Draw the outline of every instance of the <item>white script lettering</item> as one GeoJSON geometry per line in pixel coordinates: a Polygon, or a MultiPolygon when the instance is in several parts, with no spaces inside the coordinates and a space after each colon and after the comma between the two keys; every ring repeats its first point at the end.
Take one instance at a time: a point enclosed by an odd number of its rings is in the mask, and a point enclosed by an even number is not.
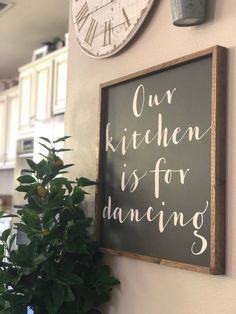
{"type": "Polygon", "coordinates": [[[154,211],[153,207],[148,207],[145,211],[131,208],[128,212],[123,210],[121,207],[116,207],[112,210],[112,201],[111,196],[109,196],[107,206],[105,206],[102,213],[103,219],[112,220],[117,220],[121,224],[129,220],[129,221],[138,223],[144,220],[151,222],[158,219],[158,228],[160,233],[163,233],[171,222],[175,226],[185,227],[191,224],[195,229],[193,233],[195,237],[201,240],[202,245],[199,251],[197,252],[194,251],[194,246],[197,244],[194,242],[191,248],[192,254],[196,255],[200,255],[206,250],[207,246],[207,240],[203,236],[198,234],[197,230],[200,230],[203,224],[204,219],[204,215],[209,207],[209,203],[207,200],[205,207],[202,211],[198,211],[193,214],[193,216],[188,219],[186,219],[183,212],[176,213],[178,212],[174,211],[165,221],[165,211],[163,210],[154,211]],[[198,221],[200,216],[200,222],[198,221]]]}
{"type": "Polygon", "coordinates": [[[111,123],[109,122],[107,123],[106,128],[105,147],[106,151],[111,150],[114,154],[120,147],[122,155],[126,155],[127,152],[130,147],[134,150],[136,150],[140,147],[142,143],[149,144],[155,141],[156,145],[159,146],[168,147],[171,143],[175,145],[179,144],[185,139],[190,142],[195,141],[199,141],[207,135],[211,128],[211,126],[202,132],[198,126],[193,127],[189,127],[183,130],[179,127],[176,127],[171,133],[167,127],[163,127],[163,118],[160,112],[157,119],[157,132],[152,135],[152,131],[149,129],[146,130],[144,134],[138,133],[135,130],[129,138],[126,134],[127,130],[125,127],[124,131],[125,133],[120,139],[113,142],[113,137],[110,135],[111,131],[110,132],[111,123]]]}

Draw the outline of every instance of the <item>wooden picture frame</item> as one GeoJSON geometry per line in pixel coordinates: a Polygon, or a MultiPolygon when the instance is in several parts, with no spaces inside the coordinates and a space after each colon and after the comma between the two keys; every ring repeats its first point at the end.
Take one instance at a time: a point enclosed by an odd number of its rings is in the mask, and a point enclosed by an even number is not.
{"type": "MultiPolygon", "coordinates": [[[[226,117],[226,86],[227,48],[215,46],[109,82],[100,86],[101,111],[98,185],[96,193],[96,217],[95,230],[96,238],[101,244],[101,251],[108,254],[129,257],[164,265],[211,274],[223,274],[225,270],[225,193],[226,117]],[[141,85],[148,87],[151,92],[157,82],[164,86],[170,84],[179,84],[179,88],[170,90],[161,96],[159,102],[165,101],[167,105],[158,107],[158,118],[163,113],[164,121],[169,125],[163,130],[174,129],[171,137],[173,150],[158,147],[165,156],[165,165],[170,157],[176,156],[177,164],[181,164],[182,160],[193,165],[188,170],[182,169],[186,182],[173,181],[173,189],[169,191],[172,181],[165,181],[160,187],[165,196],[167,201],[173,204],[190,204],[200,202],[201,196],[200,192],[210,196],[204,210],[183,212],[181,223],[181,214],[174,209],[164,222],[164,228],[160,230],[160,217],[165,215],[167,209],[160,210],[155,217],[150,218],[155,210],[154,206],[141,217],[139,210],[134,211],[145,198],[140,196],[144,191],[150,193],[150,183],[143,191],[141,185],[148,176],[139,177],[137,168],[137,172],[130,170],[128,175],[121,166],[120,158],[125,166],[128,159],[136,162],[136,155],[141,168],[140,160],[147,160],[146,165],[150,165],[148,157],[152,154],[154,146],[148,147],[151,142],[149,137],[153,130],[148,128],[147,124],[152,120],[153,113],[149,113],[142,121],[130,116],[127,107],[133,106],[133,111],[139,119],[145,109],[147,96],[136,91],[142,89],[141,85]],[[129,130],[126,126],[129,121],[135,121],[133,126],[147,129],[145,139],[145,149],[140,148],[132,142],[134,154],[125,156],[128,150],[122,155],[120,143],[123,145],[129,130]],[[180,127],[173,125],[174,118],[182,122],[183,116],[190,126],[187,130],[195,132],[198,124],[190,124],[198,120],[200,133],[202,124],[211,123],[208,129],[202,127],[202,137],[195,134],[195,141],[189,135],[189,140],[183,138],[177,141],[177,134],[185,124],[180,127]],[[118,209],[128,204],[134,210],[125,212],[129,222],[122,220],[122,212],[118,209]],[[159,229],[157,237],[153,238],[150,230],[154,230],[153,223],[155,218],[159,219],[159,229]],[[111,209],[111,198],[109,194],[116,195],[118,204],[114,205],[115,209],[111,209]],[[203,156],[200,168],[194,159],[199,152],[199,157],[203,156]],[[191,237],[191,255],[184,245],[185,241],[188,245],[191,237]],[[192,240],[192,229],[189,234],[190,221],[195,229],[193,233],[196,237],[192,240]],[[134,99],[139,99],[138,105],[134,111],[134,99]],[[192,216],[185,221],[183,217],[191,212],[192,216]],[[131,180],[137,191],[133,191],[129,184],[131,180]],[[148,227],[141,219],[148,218],[148,227]],[[139,159],[142,154],[146,154],[143,159],[139,159]],[[195,187],[188,190],[188,185],[195,187]],[[172,221],[173,226],[166,226],[172,221]],[[172,115],[170,110],[176,110],[172,115]],[[181,191],[180,197],[176,191],[181,191]],[[165,248],[161,247],[163,241],[165,248]],[[175,104],[173,98],[177,99],[175,104]]],[[[153,110],[155,96],[150,93],[152,100],[147,110],[153,110]]],[[[155,189],[155,196],[160,207],[164,202],[159,200],[155,189]]],[[[167,173],[167,170],[158,169],[159,173],[167,173]]],[[[148,172],[156,174],[153,170],[148,172]]],[[[172,175],[178,173],[173,171],[172,175]]]]}

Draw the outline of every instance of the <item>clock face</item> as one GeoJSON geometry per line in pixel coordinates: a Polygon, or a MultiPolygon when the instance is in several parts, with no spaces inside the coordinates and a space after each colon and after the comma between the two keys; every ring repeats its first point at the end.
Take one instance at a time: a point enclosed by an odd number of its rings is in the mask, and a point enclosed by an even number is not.
{"type": "Polygon", "coordinates": [[[72,0],[72,14],[75,33],[82,50],[89,55],[95,58],[101,58],[110,56],[114,54],[124,47],[127,42],[132,38],[139,28],[147,15],[154,1],[155,0],[72,0]]]}

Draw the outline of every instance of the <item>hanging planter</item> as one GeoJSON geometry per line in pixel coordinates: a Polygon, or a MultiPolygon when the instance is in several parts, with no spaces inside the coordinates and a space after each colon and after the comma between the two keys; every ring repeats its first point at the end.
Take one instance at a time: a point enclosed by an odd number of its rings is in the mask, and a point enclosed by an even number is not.
{"type": "Polygon", "coordinates": [[[190,26],[199,24],[203,23],[205,19],[206,5],[206,0],[171,0],[171,5],[173,24],[177,26],[190,26]]]}

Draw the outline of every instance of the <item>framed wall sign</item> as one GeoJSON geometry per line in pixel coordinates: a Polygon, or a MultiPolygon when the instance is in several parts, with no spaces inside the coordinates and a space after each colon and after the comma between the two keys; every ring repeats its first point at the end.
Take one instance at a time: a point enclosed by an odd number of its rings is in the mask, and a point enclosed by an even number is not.
{"type": "Polygon", "coordinates": [[[131,257],[186,269],[214,274],[224,274],[225,187],[225,148],[226,144],[225,127],[226,105],[226,48],[216,46],[119,79],[105,84],[101,85],[101,119],[100,134],[99,179],[96,204],[96,235],[101,244],[101,250],[107,253],[131,257]]]}

